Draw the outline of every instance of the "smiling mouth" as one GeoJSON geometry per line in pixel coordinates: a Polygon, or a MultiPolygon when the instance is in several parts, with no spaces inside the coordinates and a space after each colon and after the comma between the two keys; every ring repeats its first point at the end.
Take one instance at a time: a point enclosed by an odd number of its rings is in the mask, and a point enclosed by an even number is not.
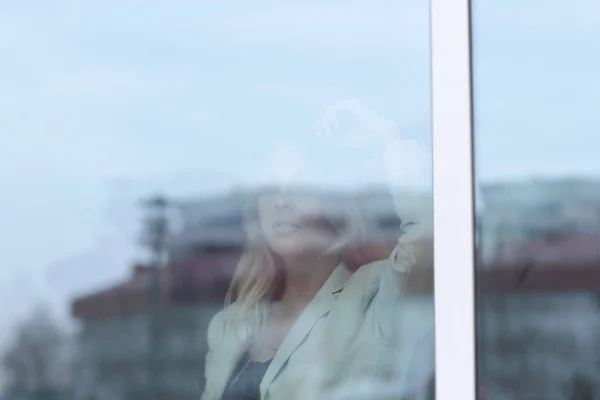
{"type": "Polygon", "coordinates": [[[301,226],[297,224],[290,222],[278,222],[273,225],[273,229],[275,232],[282,233],[291,233],[301,229],[301,226]]]}

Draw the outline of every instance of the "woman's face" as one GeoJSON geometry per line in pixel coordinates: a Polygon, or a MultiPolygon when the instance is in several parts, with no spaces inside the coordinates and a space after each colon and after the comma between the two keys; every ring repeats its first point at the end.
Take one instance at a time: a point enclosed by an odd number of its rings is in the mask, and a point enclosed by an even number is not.
{"type": "Polygon", "coordinates": [[[336,241],[337,235],[328,217],[327,207],[319,194],[288,188],[283,188],[276,191],[261,195],[258,204],[258,212],[260,224],[266,241],[271,250],[283,257],[292,257],[313,255],[318,256],[324,254],[336,241]]]}

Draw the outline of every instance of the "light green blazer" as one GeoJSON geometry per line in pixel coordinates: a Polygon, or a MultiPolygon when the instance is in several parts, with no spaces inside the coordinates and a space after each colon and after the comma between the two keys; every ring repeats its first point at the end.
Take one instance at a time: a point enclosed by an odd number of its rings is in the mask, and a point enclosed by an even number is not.
{"type": "MultiPolygon", "coordinates": [[[[416,377],[408,375],[415,360],[422,365],[422,359],[431,355],[420,354],[417,345],[433,328],[433,301],[430,296],[404,296],[402,287],[407,273],[388,259],[366,265],[353,273],[342,264],[337,267],[296,321],[269,366],[260,385],[261,399],[265,400],[361,399],[399,398],[409,392],[409,388],[424,389],[429,375],[416,377]]],[[[209,351],[206,357],[205,372],[206,384],[201,400],[220,400],[231,374],[247,347],[242,329],[228,323],[235,313],[235,304],[219,312],[210,323],[208,334],[209,351]]]]}

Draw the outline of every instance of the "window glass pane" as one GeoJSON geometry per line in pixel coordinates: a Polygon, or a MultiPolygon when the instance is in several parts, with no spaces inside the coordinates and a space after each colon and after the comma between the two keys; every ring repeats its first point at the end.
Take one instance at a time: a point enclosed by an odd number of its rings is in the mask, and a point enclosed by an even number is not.
{"type": "Polygon", "coordinates": [[[227,399],[256,394],[263,399],[365,398],[412,396],[428,398],[434,373],[433,348],[431,134],[428,2],[414,0],[369,2],[352,0],[275,2],[147,1],[92,0],[41,5],[20,1],[3,2],[0,8],[0,48],[4,57],[0,77],[0,161],[2,249],[0,349],[5,359],[0,398],[151,399],[227,399]]]}
{"type": "Polygon", "coordinates": [[[600,82],[597,75],[600,68],[600,4],[591,0],[506,2],[474,0],[472,4],[475,166],[478,195],[478,336],[480,382],[488,399],[594,399],[600,397],[600,304],[598,294],[600,279],[600,166],[598,159],[600,115],[597,111],[600,82]]]}

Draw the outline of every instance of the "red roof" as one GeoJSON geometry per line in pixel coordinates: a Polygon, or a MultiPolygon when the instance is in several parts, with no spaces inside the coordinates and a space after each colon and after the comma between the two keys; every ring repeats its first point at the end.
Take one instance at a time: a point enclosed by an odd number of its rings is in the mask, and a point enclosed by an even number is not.
{"type": "Polygon", "coordinates": [[[529,266],[539,266],[547,269],[558,268],[570,268],[576,266],[580,268],[600,268],[600,235],[574,235],[572,236],[553,239],[513,240],[498,241],[493,250],[493,257],[495,261],[485,267],[496,268],[505,268],[529,266]]]}
{"type": "MultiPolygon", "coordinates": [[[[159,270],[160,276],[159,292],[161,306],[167,308],[181,302],[223,301],[225,292],[239,258],[239,252],[230,254],[206,255],[170,264],[163,270],[159,270]]],[[[74,300],[71,306],[74,317],[89,318],[96,318],[106,316],[127,315],[144,312],[148,309],[153,270],[146,266],[134,266],[132,277],[129,280],[100,291],[83,296],[74,300]]]]}
{"type": "MultiPolygon", "coordinates": [[[[552,241],[504,242],[497,249],[509,250],[510,257],[501,258],[496,262],[481,266],[476,277],[479,289],[484,292],[557,291],[596,291],[600,284],[600,240],[596,237],[579,236],[552,241]]],[[[222,302],[240,255],[239,251],[225,254],[206,255],[168,265],[161,279],[161,306],[168,307],[182,303],[222,302]]],[[[129,281],[75,300],[72,305],[72,313],[78,318],[93,318],[146,312],[148,306],[151,270],[146,267],[137,266],[129,281]]],[[[433,241],[426,240],[422,242],[421,264],[416,266],[409,280],[409,292],[431,292],[433,285],[433,241]]],[[[393,247],[394,241],[364,246],[348,255],[346,262],[351,268],[379,259],[385,258],[393,247]]]]}

